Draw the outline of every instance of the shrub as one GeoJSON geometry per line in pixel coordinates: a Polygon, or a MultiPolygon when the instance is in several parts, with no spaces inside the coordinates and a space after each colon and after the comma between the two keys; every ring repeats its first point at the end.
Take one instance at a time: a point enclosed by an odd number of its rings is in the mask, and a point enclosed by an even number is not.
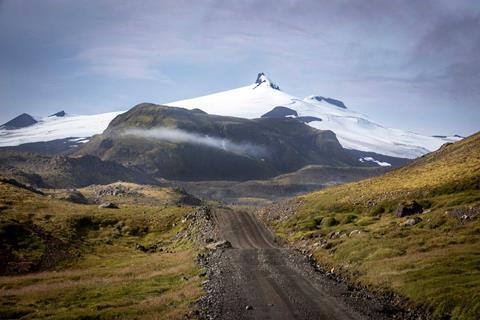
{"type": "Polygon", "coordinates": [[[357,216],[353,214],[351,214],[347,215],[343,220],[343,223],[346,224],[354,222],[358,217],[357,216]]]}
{"type": "Polygon", "coordinates": [[[339,223],[337,219],[334,217],[329,217],[323,220],[324,221],[324,225],[328,227],[334,226],[338,224],[339,223]]]}
{"type": "Polygon", "coordinates": [[[309,231],[317,229],[317,225],[315,221],[316,220],[307,220],[305,221],[299,222],[298,227],[299,225],[299,230],[307,230],[309,231]]]}
{"type": "Polygon", "coordinates": [[[377,206],[379,207],[375,207],[371,210],[370,215],[373,216],[377,216],[385,212],[385,208],[381,206],[377,206]]]}

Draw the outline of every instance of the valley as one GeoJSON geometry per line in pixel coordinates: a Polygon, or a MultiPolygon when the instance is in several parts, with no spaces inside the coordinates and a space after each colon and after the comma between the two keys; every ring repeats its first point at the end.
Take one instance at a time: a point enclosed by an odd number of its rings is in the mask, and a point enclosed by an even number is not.
{"type": "MultiPolygon", "coordinates": [[[[477,134],[379,176],[294,197],[288,191],[276,200],[270,190],[252,191],[254,185],[281,183],[288,187],[297,180],[305,183],[329,178],[322,167],[311,167],[264,182],[195,182],[155,185],[120,182],[69,189],[33,188],[10,178],[1,181],[0,215],[2,262],[0,268],[1,316],[9,318],[48,318],[55,319],[95,317],[100,319],[123,318],[182,319],[186,318],[219,319],[437,319],[447,316],[457,319],[475,319],[480,311],[476,296],[480,278],[478,267],[480,180],[479,135],[477,134]],[[245,184],[228,207],[216,193],[237,184],[245,184]],[[415,210],[399,217],[402,204],[414,200],[419,204],[415,210]]],[[[340,176],[338,171],[333,171],[332,177],[340,176]]]]}
{"type": "Polygon", "coordinates": [[[39,121],[23,115],[0,130],[0,319],[419,319],[477,319],[480,315],[480,254],[480,134],[465,137],[428,137],[383,127],[354,112],[339,100],[317,96],[299,100],[281,91],[262,73],[255,84],[215,95],[168,104],[140,103],[126,112],[87,116],[70,116],[63,111],[39,121]],[[214,100],[231,107],[217,114],[214,100]]]}
{"type": "Polygon", "coordinates": [[[238,1],[0,0],[0,320],[480,320],[480,0],[414,0],[258,0],[238,1]]]}

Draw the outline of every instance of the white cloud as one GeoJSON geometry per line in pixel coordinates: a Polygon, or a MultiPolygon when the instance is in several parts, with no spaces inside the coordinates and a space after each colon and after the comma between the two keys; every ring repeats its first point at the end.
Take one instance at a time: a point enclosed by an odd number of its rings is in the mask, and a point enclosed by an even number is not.
{"type": "Polygon", "coordinates": [[[198,134],[175,128],[171,128],[159,127],[160,128],[142,129],[130,129],[125,131],[123,135],[130,135],[146,139],[152,139],[177,143],[186,143],[206,146],[242,155],[247,155],[256,157],[260,157],[264,155],[266,151],[265,148],[250,143],[242,142],[243,143],[234,142],[228,139],[198,134]]]}

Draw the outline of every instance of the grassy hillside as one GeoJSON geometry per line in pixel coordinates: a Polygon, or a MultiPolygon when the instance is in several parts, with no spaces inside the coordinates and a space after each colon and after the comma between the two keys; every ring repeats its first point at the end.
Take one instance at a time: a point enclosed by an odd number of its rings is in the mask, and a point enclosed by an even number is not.
{"type": "Polygon", "coordinates": [[[374,178],[318,191],[266,210],[263,214],[279,235],[298,246],[308,248],[321,263],[357,283],[381,291],[393,291],[429,308],[436,318],[480,319],[480,133],[456,143],[445,146],[438,151],[425,156],[404,167],[374,178]],[[394,213],[402,202],[416,200],[424,209],[423,213],[400,218],[394,213]],[[405,225],[408,219],[417,219],[414,225],[405,225]]]}
{"type": "Polygon", "coordinates": [[[94,204],[78,204],[55,199],[57,192],[53,196],[43,196],[0,182],[0,251],[2,258],[0,265],[0,318],[47,319],[90,319],[135,318],[176,319],[183,318],[190,306],[201,294],[199,269],[195,262],[197,251],[188,238],[175,236],[188,226],[189,222],[181,219],[196,210],[190,206],[176,205],[179,195],[170,189],[124,184],[125,188],[119,192],[114,185],[89,187],[81,190],[88,198],[97,198],[101,201],[114,200],[119,204],[119,209],[100,209],[94,204]]]}

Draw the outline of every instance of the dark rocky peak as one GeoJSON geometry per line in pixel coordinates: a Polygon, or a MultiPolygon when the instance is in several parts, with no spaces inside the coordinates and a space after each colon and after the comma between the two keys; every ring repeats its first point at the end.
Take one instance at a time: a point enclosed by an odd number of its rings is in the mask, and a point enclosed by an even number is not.
{"type": "Polygon", "coordinates": [[[49,116],[50,117],[64,117],[66,114],[64,110],[62,110],[49,116]]]}
{"type": "Polygon", "coordinates": [[[280,90],[279,86],[270,81],[266,75],[262,72],[258,74],[255,83],[256,84],[255,88],[263,84],[268,86],[276,90],[280,90]]]}
{"type": "Polygon", "coordinates": [[[308,123],[316,121],[322,121],[322,119],[317,117],[311,116],[301,116],[296,119],[304,123],[308,123]]]}
{"type": "Polygon", "coordinates": [[[36,124],[37,122],[31,115],[24,113],[7,122],[1,126],[0,127],[1,128],[9,130],[17,129],[27,127],[36,124]]]}
{"type": "Polygon", "coordinates": [[[298,112],[294,110],[287,107],[280,106],[276,106],[278,107],[275,107],[270,111],[261,116],[261,118],[279,118],[290,117],[304,123],[309,123],[315,121],[322,121],[322,119],[316,117],[310,116],[298,116],[298,112]]]}
{"type": "Polygon", "coordinates": [[[289,116],[298,117],[297,111],[294,110],[287,107],[280,106],[276,106],[278,107],[275,107],[270,111],[261,116],[262,118],[279,117],[285,117],[289,116]]]}
{"type": "Polygon", "coordinates": [[[325,101],[338,107],[346,109],[348,108],[346,106],[342,101],[331,98],[328,98],[320,96],[313,96],[309,99],[320,101],[325,101]]]}

